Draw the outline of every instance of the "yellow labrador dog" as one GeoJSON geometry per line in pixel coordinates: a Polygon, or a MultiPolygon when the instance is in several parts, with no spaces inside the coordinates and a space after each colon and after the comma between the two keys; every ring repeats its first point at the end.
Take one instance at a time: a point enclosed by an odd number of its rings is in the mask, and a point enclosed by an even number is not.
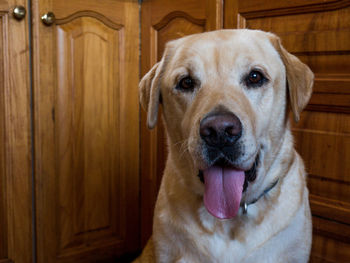
{"type": "Polygon", "coordinates": [[[135,262],[222,263],[228,262],[261,263],[300,263],[307,262],[310,254],[312,228],[304,163],[294,149],[288,116],[291,109],[296,121],[311,96],[314,75],[309,68],[283,48],[278,37],[270,33],[252,30],[221,30],[188,36],[168,43],[162,58],[143,78],[140,83],[141,103],[148,115],[148,127],[156,126],[159,104],[163,107],[163,116],[167,134],[169,153],[154,213],[153,234],[142,254],[135,262]]]}

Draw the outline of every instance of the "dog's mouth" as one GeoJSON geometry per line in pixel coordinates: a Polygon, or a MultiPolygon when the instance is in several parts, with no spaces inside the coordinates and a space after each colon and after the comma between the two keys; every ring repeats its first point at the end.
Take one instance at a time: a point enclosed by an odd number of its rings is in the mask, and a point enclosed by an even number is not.
{"type": "MultiPolygon", "coordinates": [[[[249,170],[244,171],[245,175],[245,178],[243,186],[243,192],[245,192],[248,186],[248,183],[254,181],[256,178],[256,174],[258,165],[260,160],[259,157],[259,153],[256,157],[254,162],[252,166],[249,170]]],[[[224,167],[229,167],[231,166],[234,170],[234,166],[230,164],[231,163],[227,160],[223,158],[221,158],[217,160],[213,165],[224,167]]],[[[204,183],[203,170],[199,170],[198,176],[201,182],[204,183]]]]}
{"type": "Polygon", "coordinates": [[[242,194],[248,187],[248,183],[255,180],[257,168],[259,163],[259,155],[257,155],[254,163],[250,169],[246,171],[235,168],[226,158],[220,158],[211,166],[204,170],[200,170],[198,175],[200,179],[205,185],[204,202],[205,206],[209,213],[218,218],[223,219],[233,218],[237,215],[240,205],[242,194]]]}

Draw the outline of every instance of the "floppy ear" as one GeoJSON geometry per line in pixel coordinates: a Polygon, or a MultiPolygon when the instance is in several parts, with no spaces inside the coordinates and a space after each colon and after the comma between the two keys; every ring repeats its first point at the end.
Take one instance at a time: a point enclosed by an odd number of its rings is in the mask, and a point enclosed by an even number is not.
{"type": "Polygon", "coordinates": [[[142,79],[139,84],[140,100],[141,105],[146,112],[147,110],[147,125],[149,129],[154,128],[157,122],[159,104],[160,100],[160,83],[161,71],[163,60],[155,64],[152,68],[142,79]]]}
{"type": "Polygon", "coordinates": [[[306,106],[311,96],[314,77],[314,75],[308,66],[303,63],[295,56],[286,51],[282,45],[280,39],[274,35],[274,39],[272,41],[282,60],[286,68],[287,82],[289,92],[289,96],[291,108],[294,116],[294,120],[297,122],[299,121],[301,112],[306,106]]]}

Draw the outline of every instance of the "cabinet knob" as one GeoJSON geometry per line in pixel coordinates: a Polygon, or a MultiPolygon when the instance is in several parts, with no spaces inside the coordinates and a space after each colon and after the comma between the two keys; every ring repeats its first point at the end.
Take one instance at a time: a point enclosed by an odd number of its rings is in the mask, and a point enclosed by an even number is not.
{"type": "Polygon", "coordinates": [[[47,26],[52,26],[50,25],[54,24],[55,20],[55,16],[53,12],[48,12],[44,14],[41,18],[42,22],[47,26]]]}
{"type": "Polygon", "coordinates": [[[16,6],[13,11],[13,15],[15,19],[20,20],[21,20],[25,17],[26,13],[26,10],[24,6],[16,6]]]}

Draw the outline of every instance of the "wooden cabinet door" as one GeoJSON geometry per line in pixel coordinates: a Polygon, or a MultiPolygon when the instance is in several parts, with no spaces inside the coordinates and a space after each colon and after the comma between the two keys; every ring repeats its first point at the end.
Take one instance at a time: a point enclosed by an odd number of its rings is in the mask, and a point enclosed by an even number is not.
{"type": "MultiPolygon", "coordinates": [[[[146,74],[155,63],[161,58],[166,42],[183,36],[222,28],[222,0],[180,0],[176,1],[170,0],[147,0],[142,2],[141,11],[141,75],[146,74]]],[[[146,113],[142,110],[141,117],[141,197],[142,234],[141,238],[143,246],[150,236],[152,231],[152,226],[153,212],[158,190],[165,165],[166,155],[167,155],[164,129],[160,117],[156,129],[149,131],[146,125],[146,113]]]]}
{"type": "Polygon", "coordinates": [[[139,115],[138,89],[139,69],[139,9],[137,0],[90,0],[82,1],[60,0],[33,0],[33,9],[34,125],[35,153],[37,241],[37,263],[70,262],[94,262],[98,260],[111,259],[123,253],[133,251],[139,248],[139,115]],[[53,25],[47,26],[41,22],[41,16],[51,10],[57,19],[53,25]]]}
{"type": "Polygon", "coordinates": [[[310,103],[302,114],[298,124],[293,124],[293,131],[295,136],[297,149],[304,159],[308,173],[308,185],[310,192],[310,201],[313,217],[313,241],[311,262],[350,262],[350,114],[350,1],[332,0],[263,1],[253,0],[228,0],[225,6],[225,28],[243,28],[260,29],[273,32],[280,36],[285,47],[303,61],[308,64],[315,74],[315,81],[314,90],[310,103]]]}
{"type": "Polygon", "coordinates": [[[0,263],[32,263],[32,178],[31,163],[30,108],[29,47],[28,21],[27,17],[18,22],[11,14],[16,5],[28,6],[25,0],[0,0],[0,263]]]}

